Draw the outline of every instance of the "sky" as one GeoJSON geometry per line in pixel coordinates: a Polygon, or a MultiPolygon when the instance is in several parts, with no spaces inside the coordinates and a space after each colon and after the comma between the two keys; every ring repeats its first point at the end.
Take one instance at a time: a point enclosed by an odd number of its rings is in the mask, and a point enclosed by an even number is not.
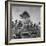
{"type": "Polygon", "coordinates": [[[38,24],[40,21],[40,7],[34,6],[21,6],[13,5],[11,11],[12,9],[12,21],[15,21],[17,18],[17,20],[21,20],[20,15],[21,13],[22,15],[24,11],[27,11],[30,16],[30,20],[34,23],[38,24]]]}

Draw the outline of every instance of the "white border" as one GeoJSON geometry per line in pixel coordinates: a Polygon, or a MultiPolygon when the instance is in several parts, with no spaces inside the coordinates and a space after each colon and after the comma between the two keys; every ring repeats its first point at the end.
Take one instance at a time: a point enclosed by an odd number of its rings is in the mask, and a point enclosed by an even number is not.
{"type": "MultiPolygon", "coordinates": [[[[41,37],[39,38],[30,38],[26,39],[28,38],[24,39],[12,39],[8,42],[11,43],[17,43],[22,42],[20,43],[25,42],[32,42],[43,41],[44,40],[43,36],[44,38],[44,27],[43,29],[44,25],[44,22],[43,24],[44,19],[43,14],[44,16],[44,12],[43,8],[44,10],[44,5],[42,4],[30,3],[24,3],[12,2],[8,2],[8,21],[9,21],[8,25],[9,23],[8,28],[8,33],[9,35],[8,36],[10,36],[10,4],[22,4],[31,5],[35,5],[42,6],[41,9],[41,37]]],[[[7,38],[10,39],[9,37],[7,38]]]]}

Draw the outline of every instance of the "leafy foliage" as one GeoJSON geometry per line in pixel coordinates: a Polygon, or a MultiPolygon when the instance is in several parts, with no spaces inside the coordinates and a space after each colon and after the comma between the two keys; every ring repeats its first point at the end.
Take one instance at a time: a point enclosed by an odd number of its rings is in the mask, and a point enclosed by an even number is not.
{"type": "Polygon", "coordinates": [[[32,24],[34,23],[29,20],[26,21],[26,19],[30,17],[28,13],[26,11],[21,15],[20,16],[23,20],[24,18],[26,23],[22,23],[22,21],[20,19],[18,23],[16,19],[14,24],[12,21],[12,28],[15,28],[14,33],[16,36],[15,38],[24,38],[29,36],[29,38],[41,37],[40,36],[40,26],[39,28],[40,23],[39,21],[39,25],[34,24],[36,23],[32,24]],[[27,36],[26,34],[27,31],[27,36]],[[27,24],[27,22],[28,22],[28,23],[27,24]],[[24,34],[25,34],[25,35],[24,36],[24,34]]]}

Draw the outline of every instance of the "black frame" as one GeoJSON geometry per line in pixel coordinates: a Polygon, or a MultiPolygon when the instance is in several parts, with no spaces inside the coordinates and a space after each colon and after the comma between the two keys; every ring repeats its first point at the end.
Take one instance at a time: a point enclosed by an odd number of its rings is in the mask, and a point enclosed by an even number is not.
{"type": "MultiPolygon", "coordinates": [[[[19,44],[24,44],[35,43],[44,43],[45,41],[45,2],[35,2],[23,1],[12,1],[13,2],[18,2],[29,3],[33,3],[40,4],[44,4],[44,41],[40,41],[34,42],[29,42],[17,43],[8,43],[8,1],[5,1],[5,44],[8,45],[19,44]],[[7,15],[7,16],[6,17],[6,15],[7,15]],[[6,32],[7,32],[7,33],[6,34],[6,32]]],[[[10,2],[11,2],[11,1],[10,1],[10,2]]]]}

